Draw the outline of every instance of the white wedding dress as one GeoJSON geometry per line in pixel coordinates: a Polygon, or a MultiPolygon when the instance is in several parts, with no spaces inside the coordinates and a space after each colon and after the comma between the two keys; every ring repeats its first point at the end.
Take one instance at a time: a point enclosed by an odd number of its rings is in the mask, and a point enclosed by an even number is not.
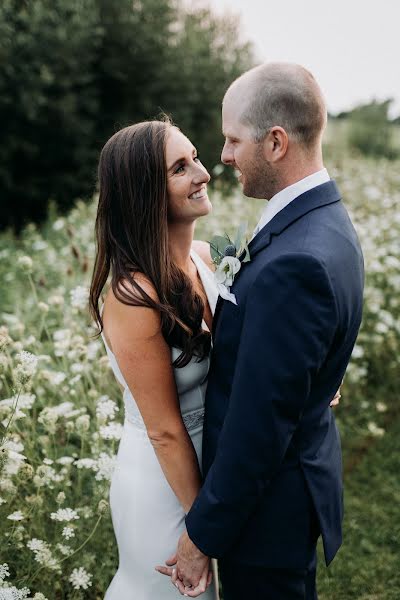
{"type": "MultiPolygon", "coordinates": [[[[116,467],[112,477],[110,493],[111,514],[119,553],[119,567],[105,595],[105,600],[177,600],[182,596],[171,582],[170,578],[155,571],[155,566],[165,564],[165,560],[175,553],[179,538],[185,527],[183,509],[164,475],[147,435],[145,426],[135,401],[118,366],[116,359],[103,338],[112,369],[115,376],[124,389],[125,422],[117,456],[116,467]]],[[[194,359],[186,366],[174,371],[182,416],[201,465],[202,437],[205,393],[210,360],[208,356],[199,363],[194,359]]],[[[191,255],[208,298],[210,308],[213,314],[218,294],[212,271],[193,250],[191,255]]],[[[202,596],[202,600],[218,600],[215,561],[213,582],[202,596]]],[[[171,347],[172,361],[179,356],[180,350],[171,347]]]]}

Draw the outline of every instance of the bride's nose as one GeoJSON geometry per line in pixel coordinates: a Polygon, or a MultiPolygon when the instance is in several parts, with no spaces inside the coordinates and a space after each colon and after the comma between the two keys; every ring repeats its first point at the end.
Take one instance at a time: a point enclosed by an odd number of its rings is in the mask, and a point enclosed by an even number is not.
{"type": "Polygon", "coordinates": [[[193,178],[193,182],[196,183],[207,183],[210,181],[211,177],[207,170],[206,169],[202,164],[198,164],[196,172],[193,178]]]}

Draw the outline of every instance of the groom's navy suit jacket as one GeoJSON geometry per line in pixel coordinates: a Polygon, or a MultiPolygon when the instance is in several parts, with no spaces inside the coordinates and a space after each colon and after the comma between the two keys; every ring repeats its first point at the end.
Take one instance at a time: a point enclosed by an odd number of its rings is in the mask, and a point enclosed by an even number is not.
{"type": "Polygon", "coordinates": [[[343,379],[360,326],[363,300],[363,259],[358,240],[335,183],[329,181],[299,196],[273,218],[249,244],[251,261],[243,264],[231,289],[238,305],[219,299],[214,320],[214,344],[207,392],[203,444],[203,466],[204,484],[186,520],[188,534],[195,544],[209,556],[273,568],[306,568],[313,554],[317,537],[322,534],[327,565],[332,560],[341,543],[342,501],[342,468],[340,440],[330,403],[343,379]]]}

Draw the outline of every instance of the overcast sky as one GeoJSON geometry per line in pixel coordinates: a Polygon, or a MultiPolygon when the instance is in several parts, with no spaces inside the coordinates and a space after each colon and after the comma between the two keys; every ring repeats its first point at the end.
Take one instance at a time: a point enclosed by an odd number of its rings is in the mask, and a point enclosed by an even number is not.
{"type": "Polygon", "coordinates": [[[280,60],[298,62],[311,70],[318,80],[326,97],[329,110],[334,113],[350,108],[360,102],[391,97],[396,99],[391,113],[397,116],[400,112],[400,0],[223,0],[203,0],[217,13],[228,11],[241,14],[242,36],[254,43],[259,61],[270,60],[280,60]]]}

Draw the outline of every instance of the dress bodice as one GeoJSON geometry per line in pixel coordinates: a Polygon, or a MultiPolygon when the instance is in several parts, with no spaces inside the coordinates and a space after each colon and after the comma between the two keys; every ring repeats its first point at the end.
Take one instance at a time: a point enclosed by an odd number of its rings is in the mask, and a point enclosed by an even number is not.
{"type": "MultiPolygon", "coordinates": [[[[174,368],[174,376],[183,420],[188,431],[192,431],[202,426],[204,415],[204,404],[207,378],[210,361],[210,355],[199,361],[195,356],[184,368],[174,368]]],[[[114,375],[124,390],[123,396],[125,409],[125,418],[133,424],[145,430],[145,426],[137,405],[120,369],[115,356],[108,346],[103,335],[104,343],[114,375]]],[[[212,314],[214,314],[218,293],[213,273],[200,257],[192,249],[191,257],[196,267],[208,300],[212,314]]],[[[179,348],[171,347],[171,361],[174,362],[181,352],[179,348]]],[[[203,328],[207,327],[203,320],[203,328]]]]}

